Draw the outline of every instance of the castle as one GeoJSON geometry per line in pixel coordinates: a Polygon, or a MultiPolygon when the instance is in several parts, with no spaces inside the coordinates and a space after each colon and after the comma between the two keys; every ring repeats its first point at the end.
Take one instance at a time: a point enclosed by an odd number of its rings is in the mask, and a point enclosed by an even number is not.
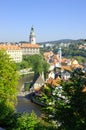
{"type": "Polygon", "coordinates": [[[21,62],[22,61],[22,57],[23,55],[26,56],[35,54],[39,54],[40,52],[39,46],[40,45],[36,44],[36,39],[34,29],[32,25],[29,37],[29,42],[25,43],[27,42],[19,44],[15,44],[7,43],[9,44],[3,43],[5,44],[0,44],[0,50],[5,50],[10,57],[11,59],[17,63],[17,62],[21,62]]]}

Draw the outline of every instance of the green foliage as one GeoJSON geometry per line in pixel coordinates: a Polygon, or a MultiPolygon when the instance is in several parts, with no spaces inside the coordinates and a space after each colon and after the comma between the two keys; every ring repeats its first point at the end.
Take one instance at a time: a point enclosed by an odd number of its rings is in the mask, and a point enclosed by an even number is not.
{"type": "MultiPolygon", "coordinates": [[[[79,49],[79,45],[83,45],[84,43],[83,41],[82,43],[80,42],[78,43],[72,43],[68,46],[67,47],[63,46],[62,47],[62,56],[68,58],[73,58],[77,59],[79,63],[85,63],[86,61],[86,51],[83,47],[83,49],[79,49]]],[[[58,51],[58,47],[61,45],[59,44],[55,45],[52,47],[52,49],[53,51],[56,55],[58,51]]],[[[48,51],[47,49],[46,51],[48,51]]]]}
{"type": "Polygon", "coordinates": [[[70,47],[68,48],[64,47],[63,49],[62,47],[62,55],[67,58],[73,58],[77,59],[79,63],[83,63],[86,62],[86,55],[85,51],[86,51],[85,49],[78,49],[77,45],[70,45],[70,47]]]}
{"type": "Polygon", "coordinates": [[[45,80],[47,77],[47,73],[49,69],[49,65],[44,59],[43,64],[43,68],[44,76],[45,80]]]}
{"type": "Polygon", "coordinates": [[[23,57],[23,61],[20,63],[16,63],[16,66],[17,70],[28,68],[32,68],[32,70],[33,70],[35,74],[44,72],[45,77],[46,79],[46,72],[48,71],[49,65],[47,62],[48,61],[45,61],[43,56],[41,55],[34,54],[36,55],[24,56],[23,57]]]}
{"type": "Polygon", "coordinates": [[[56,112],[58,116],[59,121],[62,123],[62,127],[66,128],[66,130],[77,130],[75,129],[79,130],[84,129],[86,128],[86,110],[85,112],[86,104],[86,100],[85,102],[86,96],[86,91],[84,94],[82,91],[84,87],[85,84],[86,86],[86,79],[80,70],[75,70],[72,74],[72,79],[71,77],[70,81],[63,83],[63,87],[67,97],[68,97],[68,102],[67,104],[62,106],[61,104],[58,111],[58,109],[57,108],[57,112],[56,112]]]}
{"type": "MultiPolygon", "coordinates": [[[[52,92],[50,96],[47,94],[46,96],[48,97],[46,98],[47,104],[45,111],[45,116],[46,120],[52,120],[56,121],[57,127],[59,124],[59,130],[82,130],[86,128],[86,92],[83,92],[83,90],[86,85],[86,79],[85,75],[82,71],[81,69],[76,69],[71,73],[71,77],[69,81],[65,82],[61,82],[62,89],[59,92],[59,89],[54,89],[52,86],[51,89],[52,92]]],[[[45,95],[44,96],[45,98],[45,95]]]]}
{"type": "Polygon", "coordinates": [[[0,103],[3,99],[3,102],[5,99],[5,103],[7,100],[7,102],[11,102],[15,101],[15,98],[17,90],[16,88],[18,81],[17,83],[18,79],[18,76],[15,65],[10,59],[6,53],[2,51],[0,51],[0,103]]]}
{"type": "Polygon", "coordinates": [[[3,119],[3,128],[6,128],[6,130],[56,130],[55,126],[54,128],[53,125],[54,124],[50,124],[37,117],[37,116],[32,110],[32,113],[31,114],[27,113],[10,113],[9,116],[6,117],[4,121],[3,119]]]}
{"type": "Polygon", "coordinates": [[[81,56],[74,56],[74,60],[75,59],[81,64],[85,62],[85,58],[81,56]]]}
{"type": "Polygon", "coordinates": [[[10,109],[14,109],[14,105],[16,101],[17,87],[18,79],[18,75],[16,69],[16,67],[14,63],[9,57],[6,53],[5,51],[0,51],[0,111],[1,109],[0,114],[0,120],[5,118],[5,115],[6,117],[8,112],[9,114],[10,109]]]}
{"type": "Polygon", "coordinates": [[[1,102],[0,105],[0,126],[5,127],[5,122],[6,122],[8,118],[8,114],[9,115],[14,111],[13,107],[12,107],[8,105],[4,102],[1,102]]]}
{"type": "Polygon", "coordinates": [[[3,125],[2,126],[8,130],[33,130],[38,126],[36,125],[40,122],[39,121],[35,113],[33,111],[31,114],[27,113],[13,113],[13,112],[9,114],[5,119],[4,121],[3,119],[3,125]]]}
{"type": "Polygon", "coordinates": [[[42,71],[46,72],[47,71],[49,67],[48,63],[44,60],[42,55],[40,55],[34,54],[36,55],[32,55],[28,57],[28,61],[30,65],[35,73],[35,74],[40,73],[44,72],[42,71]]]}
{"type": "Polygon", "coordinates": [[[19,117],[18,116],[15,128],[11,129],[14,130],[16,129],[17,130],[33,130],[37,127],[36,126],[39,122],[37,119],[37,117],[34,112],[30,113],[32,114],[24,113],[19,117]]]}
{"type": "Polygon", "coordinates": [[[54,125],[51,123],[45,122],[44,120],[40,120],[40,123],[38,124],[36,129],[33,130],[57,130],[56,126],[55,128],[54,125]]]}
{"type": "Polygon", "coordinates": [[[19,70],[27,68],[29,68],[29,66],[28,62],[23,60],[21,63],[16,63],[16,69],[19,70]]]}
{"type": "MultiPolygon", "coordinates": [[[[54,128],[50,125],[47,126],[42,123],[34,112],[30,113],[32,114],[26,113],[16,113],[14,108],[14,106],[16,102],[17,89],[16,85],[17,87],[18,75],[16,69],[16,67],[14,63],[5,52],[6,51],[0,51],[0,126],[1,126],[6,129],[9,130],[52,130],[52,127],[53,129],[54,130],[54,128]]],[[[40,64],[40,60],[37,60],[38,62],[34,59],[35,62],[34,63],[38,63],[38,65],[42,66],[42,59],[41,62],[40,64]]],[[[38,58],[39,59],[41,59],[41,58],[42,57],[38,58]]],[[[36,56],[35,58],[37,58],[36,56]]],[[[34,64],[33,66],[35,66],[34,64]]],[[[40,70],[39,72],[41,72],[40,70]]]]}
{"type": "Polygon", "coordinates": [[[25,83],[24,87],[24,91],[29,91],[30,89],[31,83],[25,83]]]}

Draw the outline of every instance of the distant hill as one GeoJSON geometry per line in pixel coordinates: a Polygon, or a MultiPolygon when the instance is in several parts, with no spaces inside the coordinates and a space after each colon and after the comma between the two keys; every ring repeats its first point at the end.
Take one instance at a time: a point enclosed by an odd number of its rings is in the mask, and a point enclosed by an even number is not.
{"type": "Polygon", "coordinates": [[[78,39],[76,40],[68,39],[62,39],[60,40],[51,41],[41,42],[37,44],[45,44],[50,43],[48,44],[53,44],[66,43],[78,43],[86,40],[82,39],[78,39]]]}

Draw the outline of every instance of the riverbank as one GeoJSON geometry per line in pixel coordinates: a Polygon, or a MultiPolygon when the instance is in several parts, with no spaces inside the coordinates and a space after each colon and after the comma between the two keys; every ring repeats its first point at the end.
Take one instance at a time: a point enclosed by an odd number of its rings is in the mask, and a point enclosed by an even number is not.
{"type": "Polygon", "coordinates": [[[27,68],[29,69],[23,69],[19,71],[18,70],[19,75],[25,75],[30,74],[34,74],[34,70],[33,72],[31,68],[27,68]]]}
{"type": "Polygon", "coordinates": [[[33,111],[38,115],[36,116],[40,116],[41,115],[41,111],[40,106],[35,103],[31,102],[31,93],[33,92],[25,91],[24,90],[24,84],[27,82],[31,82],[33,78],[34,75],[32,74],[28,75],[25,75],[20,78],[18,86],[18,90],[17,99],[18,101],[16,107],[16,111],[19,112],[27,112],[31,113],[33,111]]]}
{"type": "Polygon", "coordinates": [[[32,102],[30,102],[32,101],[28,99],[25,97],[19,96],[17,97],[18,103],[16,106],[16,111],[19,112],[25,112],[32,113],[33,110],[35,112],[37,116],[40,116],[41,115],[41,111],[40,106],[32,102]]]}
{"type": "Polygon", "coordinates": [[[43,103],[39,102],[39,100],[37,100],[34,92],[26,91],[24,92],[19,92],[18,95],[19,96],[26,98],[32,102],[40,106],[44,107],[47,106],[43,103]]]}
{"type": "Polygon", "coordinates": [[[40,100],[37,100],[35,96],[32,96],[31,99],[32,102],[37,104],[38,105],[42,107],[45,107],[47,105],[41,102],[38,101],[40,100]]]}

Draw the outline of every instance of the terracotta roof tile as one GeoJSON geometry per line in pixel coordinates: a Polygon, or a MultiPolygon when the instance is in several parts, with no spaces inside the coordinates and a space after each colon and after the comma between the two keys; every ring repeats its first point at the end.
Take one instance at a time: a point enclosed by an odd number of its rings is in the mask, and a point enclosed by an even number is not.
{"type": "Polygon", "coordinates": [[[52,56],[53,54],[53,52],[51,51],[49,52],[44,52],[44,56],[52,56]]]}
{"type": "Polygon", "coordinates": [[[55,86],[59,86],[59,83],[61,79],[59,77],[55,79],[54,79],[50,77],[47,81],[46,84],[50,84],[55,86]]]}
{"type": "Polygon", "coordinates": [[[38,44],[34,44],[24,43],[20,46],[23,48],[39,48],[39,45],[38,44]]]}
{"type": "Polygon", "coordinates": [[[83,68],[83,66],[78,64],[74,64],[70,66],[73,68],[83,68]]]}
{"type": "Polygon", "coordinates": [[[0,51],[1,49],[6,50],[21,50],[21,48],[17,45],[9,45],[1,44],[0,47],[0,51]]]}
{"type": "Polygon", "coordinates": [[[86,92],[86,86],[85,86],[82,91],[82,92],[86,92]]]}
{"type": "Polygon", "coordinates": [[[71,66],[62,66],[62,70],[65,70],[72,71],[72,70],[71,66]]]}

